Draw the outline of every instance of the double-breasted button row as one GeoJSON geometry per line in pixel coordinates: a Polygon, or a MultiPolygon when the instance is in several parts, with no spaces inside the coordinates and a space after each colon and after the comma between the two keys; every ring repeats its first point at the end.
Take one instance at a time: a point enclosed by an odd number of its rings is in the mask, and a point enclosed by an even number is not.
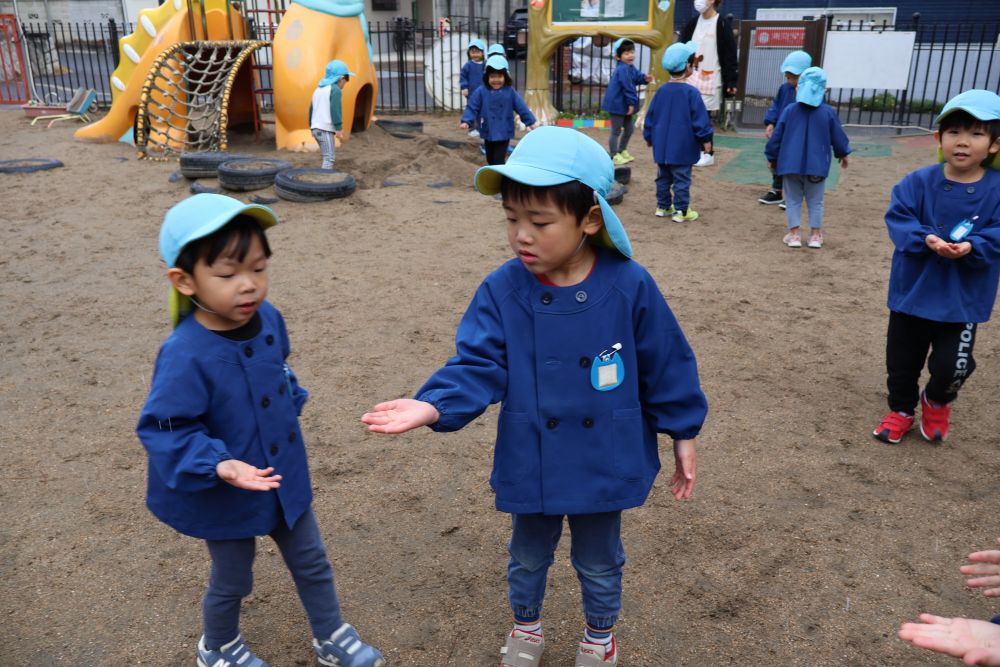
{"type": "MultiPolygon", "coordinates": [[[[544,305],[548,305],[552,303],[554,298],[552,294],[547,291],[540,296],[540,302],[544,305]]],[[[588,295],[586,292],[581,290],[576,292],[574,296],[575,300],[579,303],[583,303],[587,301],[588,295]]]]}
{"type": "MultiPolygon", "coordinates": [[[[555,418],[549,418],[546,423],[546,427],[551,430],[556,428],[559,424],[559,420],[555,418]]],[[[590,417],[584,417],[581,422],[584,428],[592,428],[594,424],[594,419],[590,417]]]]}

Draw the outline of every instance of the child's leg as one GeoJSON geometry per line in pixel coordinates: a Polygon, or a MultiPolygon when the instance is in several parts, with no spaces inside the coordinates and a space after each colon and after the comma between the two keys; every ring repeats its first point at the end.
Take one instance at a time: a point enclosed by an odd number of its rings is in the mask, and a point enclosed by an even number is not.
{"type": "Polygon", "coordinates": [[[808,210],[809,225],[813,234],[820,234],[822,226],[824,207],[825,179],[815,180],[815,177],[806,177],[803,183],[804,189],[804,197],[808,210]]]}
{"type": "Polygon", "coordinates": [[[622,150],[619,146],[619,136],[622,132],[626,116],[618,114],[609,114],[611,121],[611,127],[609,137],[609,153],[612,157],[617,154],[622,150]]]}
{"type": "Polygon", "coordinates": [[[796,174],[787,174],[782,177],[783,181],[786,207],[787,225],[790,230],[798,230],[801,221],[802,205],[804,197],[805,179],[803,176],[796,174]]]}
{"type": "Polygon", "coordinates": [[[783,183],[782,176],[780,176],[775,173],[772,178],[772,190],[779,194],[783,193],[783,183]]]}
{"type": "Polygon", "coordinates": [[[335,151],[335,137],[334,133],[314,128],[312,131],[313,136],[316,140],[320,148],[322,159],[321,169],[332,169],[334,163],[335,151]]]}
{"type": "Polygon", "coordinates": [[[239,627],[240,606],[243,598],[250,594],[253,584],[252,568],[255,554],[255,539],[249,538],[233,540],[205,540],[212,560],[209,582],[203,601],[203,630],[205,648],[216,650],[235,639],[240,634],[239,627]]]}
{"type": "Polygon", "coordinates": [[[892,311],[889,318],[886,347],[888,403],[890,410],[913,415],[919,400],[919,378],[930,348],[932,322],[918,317],[892,311]]]}
{"type": "Polygon", "coordinates": [[[619,145],[619,151],[625,152],[627,148],[630,139],[633,134],[635,124],[634,115],[628,115],[623,117],[623,130],[619,145]]]}
{"type": "Polygon", "coordinates": [[[656,190],[657,208],[660,208],[669,210],[673,205],[673,198],[671,193],[671,189],[673,185],[673,174],[670,165],[662,164],[657,164],[656,190]]]}
{"type": "Polygon", "coordinates": [[[674,206],[678,212],[687,212],[690,206],[690,189],[692,177],[692,165],[669,165],[673,178],[674,206]]]}
{"type": "Polygon", "coordinates": [[[562,527],[562,516],[550,516],[538,514],[512,514],[512,538],[508,548],[510,555],[508,567],[508,595],[515,622],[525,624],[536,622],[540,619],[546,586],[547,572],[553,561],[555,550],[560,538],[562,527]]]}
{"type": "Polygon", "coordinates": [[[339,602],[335,589],[333,570],[328,560],[314,514],[311,508],[299,518],[294,527],[290,529],[283,522],[271,533],[294,580],[299,595],[306,612],[315,638],[326,639],[343,624],[339,602]]]}
{"type": "Polygon", "coordinates": [[[925,388],[926,398],[934,403],[943,405],[952,402],[957,396],[958,391],[975,370],[976,364],[972,355],[977,327],[976,323],[933,323],[933,331],[930,354],[927,365],[930,376],[925,388]]]}
{"type": "Polygon", "coordinates": [[[509,144],[509,140],[501,141],[485,141],[486,156],[488,165],[501,165],[506,162],[507,150],[509,144]]]}
{"type": "Polygon", "coordinates": [[[588,630],[600,634],[610,632],[617,620],[621,607],[622,583],[622,572],[626,559],[620,536],[621,522],[621,511],[569,516],[569,522],[572,540],[571,559],[581,585],[582,600],[588,630]]]}

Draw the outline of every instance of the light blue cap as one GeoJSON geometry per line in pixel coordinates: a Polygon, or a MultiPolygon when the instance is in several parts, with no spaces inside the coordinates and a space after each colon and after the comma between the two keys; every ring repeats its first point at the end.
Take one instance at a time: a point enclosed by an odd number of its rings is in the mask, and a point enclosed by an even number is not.
{"type": "Polygon", "coordinates": [[[491,55],[486,61],[485,68],[501,71],[508,70],[509,66],[508,60],[503,55],[491,55]]]}
{"type": "Polygon", "coordinates": [[[324,78],[320,80],[318,87],[324,87],[329,86],[335,83],[344,76],[356,76],[354,73],[349,71],[347,66],[342,60],[332,60],[326,65],[324,78]]]}
{"type": "Polygon", "coordinates": [[[944,117],[955,111],[961,110],[966,112],[981,121],[989,121],[1000,120],[1000,95],[991,91],[980,89],[970,89],[957,95],[947,102],[934,123],[939,124],[944,117]]]}
{"type": "Polygon", "coordinates": [[[612,52],[616,57],[621,54],[619,54],[619,48],[627,42],[634,45],[634,40],[626,38],[618,38],[612,45],[612,52]]]}
{"type": "MultiPolygon", "coordinates": [[[[160,256],[169,268],[174,268],[178,257],[185,246],[193,241],[208,236],[224,226],[238,215],[246,215],[255,219],[264,230],[278,223],[275,213],[269,207],[253,204],[246,204],[231,197],[219,194],[200,193],[183,200],[169,209],[164,218],[159,235],[159,248],[160,256]]],[[[191,300],[171,287],[170,302],[171,321],[174,327],[191,309],[191,300]]]]}
{"type": "Polygon", "coordinates": [[[498,43],[494,43],[489,46],[486,52],[487,57],[494,55],[506,56],[506,51],[503,45],[498,43]]]}
{"type": "Polygon", "coordinates": [[[781,71],[797,75],[801,75],[803,71],[812,66],[812,58],[806,51],[796,50],[788,54],[781,65],[781,71]]]}
{"type": "Polygon", "coordinates": [[[685,70],[688,62],[691,56],[696,53],[697,47],[693,41],[687,42],[677,42],[666,49],[662,58],[662,67],[668,72],[679,72],[685,70]]]}
{"type": "Polygon", "coordinates": [[[809,67],[800,74],[796,90],[796,101],[810,106],[817,107],[824,103],[827,80],[826,72],[821,68],[817,67],[809,67]]]}
{"type": "Polygon", "coordinates": [[[594,189],[596,202],[600,205],[603,219],[602,231],[593,239],[631,259],[632,248],[626,232],[620,220],[606,199],[614,182],[614,166],[604,147],[586,135],[571,128],[545,126],[532,131],[519,141],[505,164],[482,167],[475,174],[475,185],[480,192],[487,195],[499,193],[503,176],[528,186],[548,187],[576,180],[594,189]]]}
{"type": "Polygon", "coordinates": [[[471,40],[468,44],[466,51],[470,50],[472,48],[477,48],[484,52],[486,51],[486,44],[482,39],[476,38],[471,40]]]}

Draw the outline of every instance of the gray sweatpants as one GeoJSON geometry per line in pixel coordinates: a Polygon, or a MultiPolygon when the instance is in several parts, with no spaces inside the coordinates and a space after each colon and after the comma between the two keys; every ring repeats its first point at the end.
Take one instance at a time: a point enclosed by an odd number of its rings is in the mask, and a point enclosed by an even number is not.
{"type": "Polygon", "coordinates": [[[335,135],[333,132],[312,128],[311,132],[319,145],[322,156],[322,163],[321,168],[326,169],[332,169],[334,163],[336,142],[335,144],[335,135]]]}

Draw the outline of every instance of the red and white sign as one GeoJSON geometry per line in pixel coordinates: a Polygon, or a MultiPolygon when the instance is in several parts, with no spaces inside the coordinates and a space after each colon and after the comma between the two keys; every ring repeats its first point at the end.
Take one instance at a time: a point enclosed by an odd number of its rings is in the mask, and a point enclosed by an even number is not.
{"type": "Polygon", "coordinates": [[[756,28],[754,31],[753,46],[763,48],[800,48],[804,45],[805,27],[791,27],[787,28],[756,28]]]}

